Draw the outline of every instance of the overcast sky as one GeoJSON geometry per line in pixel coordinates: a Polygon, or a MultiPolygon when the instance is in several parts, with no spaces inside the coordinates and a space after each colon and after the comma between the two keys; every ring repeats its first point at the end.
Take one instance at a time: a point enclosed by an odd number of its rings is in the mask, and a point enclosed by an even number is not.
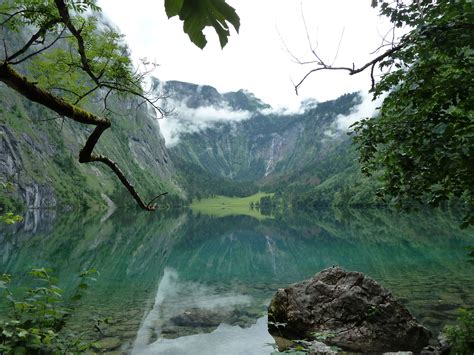
{"type": "Polygon", "coordinates": [[[182,23],[176,18],[168,20],[165,14],[163,0],[98,0],[99,4],[108,18],[119,27],[132,51],[132,57],[153,59],[161,66],[152,74],[163,80],[178,80],[212,85],[222,92],[235,91],[241,88],[247,89],[274,107],[295,107],[303,99],[310,97],[321,101],[335,98],[344,93],[360,90],[367,90],[370,85],[368,73],[350,76],[343,72],[320,72],[311,76],[300,89],[300,96],[295,95],[292,82],[298,82],[311,67],[297,64],[285,48],[298,58],[312,60],[310,49],[302,16],[303,12],[312,44],[317,46],[318,54],[329,63],[334,59],[342,33],[342,40],[335,64],[348,66],[364,64],[370,57],[370,53],[380,45],[382,36],[389,29],[388,22],[377,15],[377,11],[371,8],[368,0],[227,0],[237,11],[241,19],[240,34],[233,32],[227,46],[221,51],[217,36],[212,30],[206,31],[208,43],[204,51],[193,45],[182,30],[182,23]]]}

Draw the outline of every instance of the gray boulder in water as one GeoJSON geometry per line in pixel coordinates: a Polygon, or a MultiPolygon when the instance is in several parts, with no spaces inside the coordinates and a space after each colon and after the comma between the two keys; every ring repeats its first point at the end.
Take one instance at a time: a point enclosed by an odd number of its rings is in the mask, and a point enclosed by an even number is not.
{"type": "Polygon", "coordinates": [[[359,272],[350,272],[338,267],[334,267],[323,270],[310,279],[293,285],[287,288],[278,290],[269,307],[269,331],[274,337],[290,339],[313,339],[322,341],[327,344],[336,346],[344,350],[358,352],[419,351],[427,344],[431,336],[431,332],[418,323],[405,307],[391,295],[391,293],[369,277],[359,272]]]}

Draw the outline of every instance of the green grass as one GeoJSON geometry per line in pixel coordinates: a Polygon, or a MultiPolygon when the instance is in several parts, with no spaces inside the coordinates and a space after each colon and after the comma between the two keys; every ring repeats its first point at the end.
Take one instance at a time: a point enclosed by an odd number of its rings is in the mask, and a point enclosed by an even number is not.
{"type": "Polygon", "coordinates": [[[273,193],[259,192],[253,195],[241,198],[237,197],[221,196],[216,196],[212,198],[201,199],[200,201],[194,200],[190,208],[195,212],[201,213],[218,217],[223,217],[233,215],[245,215],[260,219],[270,218],[272,217],[262,215],[258,209],[250,209],[250,203],[257,203],[263,196],[273,196],[273,193]]]}

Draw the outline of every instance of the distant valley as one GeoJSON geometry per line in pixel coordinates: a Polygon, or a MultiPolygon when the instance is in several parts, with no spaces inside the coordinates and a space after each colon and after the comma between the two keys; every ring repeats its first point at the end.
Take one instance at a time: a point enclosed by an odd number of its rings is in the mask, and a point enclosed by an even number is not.
{"type": "MultiPolygon", "coordinates": [[[[363,180],[358,171],[356,159],[347,130],[347,117],[356,115],[363,98],[357,93],[346,94],[334,100],[319,103],[313,100],[305,101],[297,112],[275,110],[246,90],[221,94],[213,87],[174,81],[162,83],[156,80],[156,87],[165,92],[171,99],[171,105],[175,105],[175,114],[159,123],[167,136],[167,145],[172,159],[178,170],[178,178],[192,197],[205,197],[213,194],[247,196],[261,189],[271,192],[278,191],[292,196],[298,194],[298,199],[326,181],[339,178],[337,183],[324,201],[320,199],[323,204],[330,204],[340,185],[352,186],[355,180],[363,180]]],[[[373,199],[364,198],[364,203],[372,203],[373,199]]]]}

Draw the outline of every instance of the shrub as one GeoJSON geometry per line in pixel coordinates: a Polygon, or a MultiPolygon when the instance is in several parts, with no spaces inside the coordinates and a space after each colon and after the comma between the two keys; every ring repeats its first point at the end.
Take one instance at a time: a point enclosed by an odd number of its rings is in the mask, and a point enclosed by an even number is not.
{"type": "Polygon", "coordinates": [[[448,341],[452,348],[452,353],[457,354],[474,354],[474,309],[468,310],[462,308],[458,310],[458,315],[457,324],[452,326],[447,326],[445,329],[445,333],[447,337],[448,341]]]}
{"type": "Polygon", "coordinates": [[[91,276],[98,272],[93,269],[79,274],[80,282],[74,295],[67,300],[63,299],[63,292],[56,284],[56,280],[50,275],[51,270],[43,268],[35,268],[29,272],[41,285],[28,289],[20,299],[15,298],[13,292],[8,288],[13,278],[8,274],[3,274],[0,280],[0,289],[3,289],[9,308],[6,319],[0,320],[0,353],[15,354],[31,353],[36,354],[55,354],[76,353],[86,351],[91,346],[73,334],[67,333],[64,329],[67,320],[72,313],[74,302],[81,298],[82,291],[88,288],[88,281],[94,280],[91,276]]]}

